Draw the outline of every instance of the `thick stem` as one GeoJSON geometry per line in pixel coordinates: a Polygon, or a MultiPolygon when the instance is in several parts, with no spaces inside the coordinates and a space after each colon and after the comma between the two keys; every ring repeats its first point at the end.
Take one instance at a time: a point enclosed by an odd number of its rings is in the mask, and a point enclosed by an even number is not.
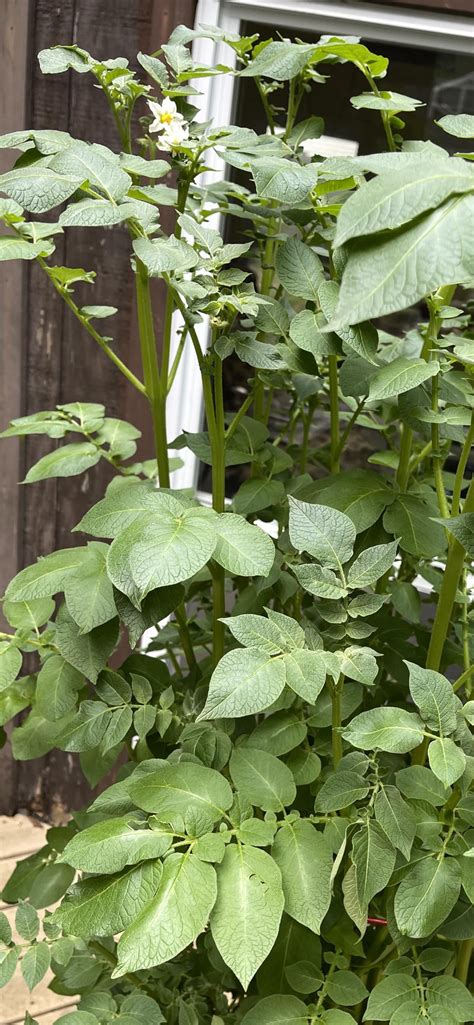
{"type": "Polygon", "coordinates": [[[464,442],[455,477],[453,490],[451,515],[454,516],[458,515],[460,507],[461,495],[465,471],[474,441],[474,414],[473,414],[470,427],[468,431],[464,442]]]}
{"type": "Polygon", "coordinates": [[[166,395],[167,375],[164,379],[164,395],[162,391],[158,363],[149,278],[145,268],[137,258],[137,268],[135,276],[136,286],[138,320],[141,355],[146,389],[151,407],[159,481],[161,487],[169,487],[170,482],[166,426],[166,395]]]}
{"type": "Polygon", "coordinates": [[[342,705],[341,701],[344,678],[341,674],[336,683],[333,684],[331,693],[332,699],[332,745],[333,763],[334,769],[336,769],[343,755],[343,745],[342,738],[339,732],[342,722],[342,705]]]}
{"type": "Polygon", "coordinates": [[[328,358],[329,370],[329,389],[330,411],[330,465],[331,473],[337,473],[340,469],[340,448],[339,425],[339,409],[337,356],[331,355],[328,358]]]}
{"type": "Polygon", "coordinates": [[[399,462],[396,475],[396,481],[399,487],[402,492],[406,491],[407,486],[410,474],[410,461],[413,436],[413,431],[404,423],[402,427],[400,452],[399,455],[399,462]]]}
{"type": "Polygon", "coordinates": [[[456,965],[455,977],[465,985],[466,985],[469,977],[469,970],[473,945],[473,939],[465,939],[460,945],[456,965]]]}
{"type": "MultiPolygon", "coordinates": [[[[225,506],[225,428],[223,398],[222,361],[215,353],[214,399],[212,392],[211,378],[204,367],[203,380],[204,401],[212,459],[212,490],[213,508],[218,513],[224,512],[225,506]]],[[[210,563],[213,582],[213,661],[216,666],[224,652],[224,625],[220,620],[225,614],[225,569],[216,563],[210,563]]]]}

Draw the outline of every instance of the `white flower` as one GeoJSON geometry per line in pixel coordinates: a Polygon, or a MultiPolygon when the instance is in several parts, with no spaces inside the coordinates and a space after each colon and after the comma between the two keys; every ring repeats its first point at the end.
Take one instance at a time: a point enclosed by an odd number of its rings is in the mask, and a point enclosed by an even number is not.
{"type": "Polygon", "coordinates": [[[177,110],[176,104],[169,97],[165,97],[162,103],[151,101],[147,101],[151,111],[154,116],[154,120],[149,127],[149,131],[153,133],[160,133],[167,130],[172,127],[183,124],[184,120],[183,116],[177,110]]]}
{"type": "Polygon", "coordinates": [[[176,122],[172,122],[160,136],[159,145],[162,150],[169,152],[179,148],[188,140],[189,134],[188,124],[176,122]]]}

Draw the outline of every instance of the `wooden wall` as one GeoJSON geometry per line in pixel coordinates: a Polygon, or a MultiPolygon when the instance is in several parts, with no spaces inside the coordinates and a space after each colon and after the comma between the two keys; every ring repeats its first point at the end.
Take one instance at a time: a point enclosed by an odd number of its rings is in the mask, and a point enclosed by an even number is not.
{"type": "MultiPolygon", "coordinates": [[[[43,77],[36,60],[37,51],[57,43],[76,43],[100,58],[126,56],[133,63],[137,51],[153,52],[178,23],[193,24],[195,0],[60,0],[4,0],[0,63],[3,78],[0,94],[0,134],[26,126],[63,129],[77,137],[118,148],[107,105],[89,77],[71,73],[43,77]]],[[[104,401],[108,414],[130,420],[143,430],[140,455],[153,455],[144,399],[130,388],[64,306],[37,265],[3,264],[0,277],[2,328],[0,366],[0,418],[3,426],[10,418],[73,400],[104,401]]],[[[46,481],[19,489],[24,469],[51,448],[50,440],[39,437],[20,442],[2,441],[0,484],[2,527],[0,543],[0,594],[15,571],[43,554],[72,543],[69,531],[87,508],[101,497],[108,478],[105,463],[74,479],[46,481]]],[[[54,262],[97,271],[96,284],[77,292],[81,302],[118,306],[119,312],[110,323],[117,351],[136,371],[139,367],[134,301],[129,272],[129,244],[126,232],[95,229],[74,229],[58,239],[54,262]]],[[[0,811],[9,812],[22,808],[58,818],[64,809],[80,806],[88,795],[74,756],[54,753],[33,762],[12,764],[8,745],[0,754],[0,811]]],[[[159,328],[162,304],[157,293],[157,322],[159,328]]],[[[13,155],[6,153],[7,167],[13,155]]]]}

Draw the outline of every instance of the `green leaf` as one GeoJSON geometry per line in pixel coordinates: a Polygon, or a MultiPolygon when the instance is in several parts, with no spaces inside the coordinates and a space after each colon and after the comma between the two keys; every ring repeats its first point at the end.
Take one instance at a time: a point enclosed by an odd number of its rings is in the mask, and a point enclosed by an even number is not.
{"type": "Polygon", "coordinates": [[[84,181],[84,177],[76,173],[60,173],[39,161],[33,164],[11,170],[0,176],[0,190],[27,210],[34,213],[43,213],[64,202],[79,188],[84,181]]]}
{"type": "Polygon", "coordinates": [[[240,77],[267,77],[280,81],[286,81],[293,78],[301,72],[315,52],[317,46],[308,44],[294,43],[287,41],[271,41],[261,49],[256,57],[240,73],[240,77]]]}
{"type": "Polygon", "coordinates": [[[337,325],[352,324],[406,308],[435,290],[448,280],[453,283],[464,282],[471,278],[473,257],[471,235],[465,227],[471,222],[474,210],[474,197],[468,194],[451,198],[436,210],[418,218],[414,223],[397,230],[388,238],[384,235],[357,240],[351,244],[349,256],[343,275],[339,303],[333,328],[337,331],[337,325]]]}
{"type": "Polygon", "coordinates": [[[8,622],[17,629],[24,629],[36,631],[39,627],[45,624],[53,615],[55,608],[55,602],[48,598],[41,598],[19,601],[21,602],[4,601],[3,608],[3,613],[8,622]]]}
{"type": "Polygon", "coordinates": [[[285,972],[286,977],[290,985],[296,992],[308,994],[315,993],[322,985],[324,978],[322,972],[309,961],[301,961],[288,965],[285,972]]]}
{"type": "Polygon", "coordinates": [[[346,472],[325,479],[324,487],[318,494],[318,500],[324,505],[328,505],[342,511],[351,518],[358,532],[365,530],[377,521],[385,506],[393,500],[393,495],[380,475],[368,470],[344,471],[346,472]]]}
{"type": "MultiPolygon", "coordinates": [[[[453,1011],[457,1022],[469,1022],[474,1016],[474,998],[464,984],[459,979],[444,975],[429,980],[427,986],[427,998],[429,1011],[440,1008],[453,1011]]],[[[436,1018],[436,1025],[442,1021],[441,1016],[436,1018]]]]}
{"type": "Polygon", "coordinates": [[[268,576],[273,564],[275,555],[275,548],[272,539],[259,527],[248,523],[243,517],[230,513],[219,514],[216,524],[217,541],[213,556],[216,561],[231,573],[241,576],[268,576]]]}
{"type": "Polygon", "coordinates": [[[292,917],[315,933],[319,934],[322,922],[330,905],[331,893],[332,851],[327,841],[308,821],[298,819],[293,822],[287,822],[278,832],[272,850],[273,856],[281,871],[285,898],[285,910],[292,917]]]}
{"type": "Polygon", "coordinates": [[[109,546],[96,542],[91,542],[88,547],[88,556],[75,571],[68,575],[64,589],[66,605],[70,614],[81,630],[85,634],[115,618],[117,614],[113,593],[112,585],[107,575],[106,559],[109,546]]]}
{"type": "Polygon", "coordinates": [[[77,625],[67,614],[63,607],[56,621],[55,642],[61,655],[75,668],[92,682],[96,682],[98,674],[105,665],[117,642],[118,636],[117,620],[110,621],[86,634],[81,634],[77,625]]]}
{"type": "Polygon", "coordinates": [[[345,729],[342,735],[352,746],[365,750],[378,749],[385,751],[397,753],[405,753],[417,747],[423,739],[423,724],[418,715],[399,708],[383,706],[358,714],[345,729]]]}
{"type": "Polygon", "coordinates": [[[82,871],[106,874],[118,872],[128,865],[134,865],[141,861],[160,857],[169,849],[172,837],[154,830],[145,828],[131,828],[129,817],[105,820],[80,831],[69,841],[59,859],[82,871]]]}
{"type": "Polygon", "coordinates": [[[253,746],[279,756],[287,753],[297,747],[305,739],[307,730],[305,723],[293,712],[282,711],[265,718],[260,722],[247,739],[248,746],[253,746]]]}
{"type": "Polygon", "coordinates": [[[47,971],[50,965],[50,949],[47,943],[42,942],[32,945],[25,953],[21,962],[21,969],[22,975],[30,992],[35,988],[43,978],[47,971]]]}
{"type": "Polygon", "coordinates": [[[345,970],[340,970],[335,972],[327,982],[327,992],[331,1000],[344,1006],[352,1006],[364,1000],[368,995],[368,991],[364,984],[355,973],[345,970]]]}
{"type": "Polygon", "coordinates": [[[103,145],[74,140],[72,144],[55,156],[49,166],[62,174],[78,174],[95,189],[97,188],[110,199],[116,202],[122,198],[131,186],[132,182],[131,178],[119,165],[118,158],[103,145]]]}
{"type": "Polygon", "coordinates": [[[181,762],[174,764],[164,763],[159,769],[131,779],[128,785],[128,791],[134,804],[146,811],[155,813],[161,821],[168,822],[182,832],[182,824],[188,816],[200,823],[200,831],[209,831],[215,822],[224,817],[233,800],[232,792],[228,782],[221,774],[214,770],[194,763],[181,762]]]}
{"type": "Polygon", "coordinates": [[[462,114],[446,115],[442,117],[436,122],[445,132],[458,138],[474,138],[474,114],[462,114]]]}
{"type": "Polygon", "coordinates": [[[424,105],[420,101],[411,97],[388,90],[384,90],[382,94],[376,95],[372,92],[368,93],[364,93],[358,96],[352,97],[350,101],[355,109],[366,109],[385,110],[397,113],[402,112],[411,112],[421,105],[424,105]]]}
{"type": "Polygon", "coordinates": [[[44,663],[38,675],[37,680],[35,707],[39,715],[49,720],[56,721],[60,719],[76,706],[78,692],[83,688],[85,681],[80,672],[67,662],[59,655],[52,655],[44,663]]]}
{"type": "Polygon", "coordinates": [[[86,700],[81,702],[79,709],[76,715],[68,717],[65,725],[63,720],[59,720],[57,724],[59,735],[55,737],[51,729],[51,722],[47,723],[49,734],[62,750],[74,752],[83,752],[97,747],[101,742],[113,711],[101,701],[91,700],[86,700]]]}
{"type": "Polygon", "coordinates": [[[173,235],[166,239],[159,239],[152,241],[145,239],[139,239],[133,242],[133,248],[136,255],[142,262],[151,276],[160,276],[171,273],[182,273],[195,267],[199,261],[198,255],[188,243],[178,239],[173,235]]]}
{"type": "Polygon", "coordinates": [[[0,989],[7,985],[14,975],[18,960],[19,953],[16,947],[10,949],[0,950],[0,989]]]}
{"type": "Polygon", "coordinates": [[[321,567],[315,564],[307,564],[292,567],[293,572],[303,588],[310,593],[322,598],[333,599],[337,599],[347,595],[347,591],[338,578],[331,570],[321,567]]]}
{"type": "Polygon", "coordinates": [[[337,223],[335,245],[339,246],[356,237],[370,235],[376,232],[395,229],[431,209],[437,207],[452,195],[474,191],[474,175],[464,161],[454,158],[441,158],[437,160],[422,160],[402,170],[383,173],[364,184],[350,196],[342,208],[337,223]]]}
{"type": "Polygon", "coordinates": [[[103,227],[119,224],[136,215],[136,205],[131,202],[125,202],[118,204],[107,199],[98,198],[94,199],[86,198],[72,203],[60,214],[58,222],[61,227],[75,226],[82,227],[103,227]]]}
{"type": "Polygon", "coordinates": [[[7,945],[11,943],[12,937],[12,931],[11,926],[7,917],[4,912],[0,912],[0,939],[3,944],[7,945]]]}
{"type": "Polygon", "coordinates": [[[217,868],[217,899],[210,921],[212,936],[224,961],[236,975],[245,989],[272,948],[277,936],[284,903],[280,872],[271,856],[258,848],[231,844],[227,847],[223,861],[217,868]]]}
{"type": "Polygon", "coordinates": [[[168,74],[165,65],[156,58],[140,52],[137,55],[137,59],[148,75],[162,88],[167,88],[169,84],[168,74]]]}
{"type": "Polygon", "coordinates": [[[449,738],[442,737],[431,742],[428,748],[428,758],[431,769],[437,778],[442,782],[444,786],[449,786],[461,777],[466,767],[466,756],[463,750],[459,747],[449,738]]]}
{"type": "Polygon", "coordinates": [[[356,529],[351,519],[343,513],[329,507],[299,501],[291,496],[289,499],[290,511],[289,530],[291,543],[299,552],[306,551],[328,567],[340,570],[345,562],[351,557],[356,536],[356,529]]]}
{"type": "Polygon", "coordinates": [[[293,618],[269,608],[265,608],[269,621],[277,626],[281,639],[282,649],[290,652],[296,649],[302,649],[305,645],[305,636],[303,628],[293,618]]]}
{"type": "Polygon", "coordinates": [[[393,846],[401,852],[407,860],[409,860],[416,829],[416,818],[411,806],[404,801],[396,787],[389,785],[384,785],[377,793],[374,804],[375,818],[393,846]]]}
{"type": "Polygon", "coordinates": [[[272,754],[253,747],[240,746],[233,751],[230,761],[229,770],[232,781],[244,800],[256,807],[266,811],[280,812],[294,801],[296,794],[296,788],[291,771],[285,764],[272,754]]]}
{"type": "Polygon", "coordinates": [[[53,74],[64,72],[70,68],[79,73],[84,73],[91,70],[92,62],[89,54],[75,45],[71,46],[58,45],[39,51],[38,58],[42,74],[53,74]]]}
{"type": "Polygon", "coordinates": [[[396,774],[396,784],[400,791],[408,798],[414,800],[424,801],[435,807],[440,807],[448,800],[449,792],[445,786],[438,781],[427,767],[415,765],[399,770],[396,774]]]}
{"type": "Polygon", "coordinates": [[[7,641],[0,642],[0,692],[6,690],[15,680],[21,668],[22,662],[22,657],[21,652],[7,641]]]}
{"type": "Polygon", "coordinates": [[[308,308],[297,314],[291,321],[289,332],[290,337],[297,347],[312,354],[316,358],[340,352],[340,346],[330,335],[321,333],[321,316],[308,308]]]}
{"type": "Polygon", "coordinates": [[[362,776],[355,772],[341,769],[329,777],[323,784],[317,796],[315,804],[316,811],[330,812],[343,809],[366,797],[369,792],[370,785],[362,776]]]}
{"type": "Polygon", "coordinates": [[[387,531],[396,535],[400,538],[400,546],[411,554],[431,557],[440,555],[445,549],[446,543],[442,527],[430,519],[432,507],[415,495],[405,494],[400,494],[395,501],[386,511],[383,518],[383,525],[387,531]]]}
{"type": "Polygon", "coordinates": [[[53,921],[58,924],[66,935],[79,936],[85,938],[92,936],[112,936],[126,928],[152,899],[160,882],[162,868],[159,860],[129,868],[120,874],[108,875],[106,877],[88,878],[75,883],[69,890],[60,907],[54,912],[53,921]]]}
{"type": "Polygon", "coordinates": [[[117,536],[109,548],[107,563],[108,575],[114,585],[129,597],[133,604],[138,605],[150,591],[189,579],[202,568],[213,554],[217,536],[212,519],[208,516],[209,510],[190,508],[177,515],[163,509],[158,516],[145,512],[117,536]]]}
{"type": "Polygon", "coordinates": [[[8,585],[5,595],[8,600],[16,602],[49,597],[63,589],[64,582],[68,575],[80,566],[87,554],[87,547],[59,550],[39,559],[37,563],[27,567],[17,574],[8,585]]]}
{"type": "Polygon", "coordinates": [[[139,738],[142,739],[154,728],[156,717],[156,709],[150,705],[144,705],[137,709],[136,709],[133,715],[133,724],[139,738]]]}
{"type": "Polygon", "coordinates": [[[307,1007],[297,997],[289,995],[268,996],[261,1000],[245,1014],[242,1020],[242,1025],[307,1025],[308,1017],[307,1007]]]}
{"type": "Polygon", "coordinates": [[[373,897],[387,886],[392,875],[396,859],[396,853],[386,834],[374,819],[367,819],[366,823],[353,836],[351,857],[355,870],[355,880],[358,899],[362,907],[368,907],[373,897]]]}
{"type": "Polygon", "coordinates": [[[404,660],[409,672],[409,685],[411,695],[420,712],[421,717],[429,728],[442,735],[453,733],[456,728],[456,698],[451,685],[447,679],[439,673],[429,669],[425,669],[414,663],[404,660]]]}
{"type": "Polygon", "coordinates": [[[279,654],[282,650],[282,640],[280,632],[276,624],[264,617],[253,614],[243,614],[227,619],[223,619],[223,621],[234,637],[243,645],[247,647],[257,647],[271,655],[279,654]]]}
{"type": "Polygon", "coordinates": [[[303,166],[280,157],[265,157],[251,161],[250,168],[258,196],[263,199],[271,199],[288,205],[292,205],[302,202],[315,185],[317,178],[317,169],[315,165],[309,164],[303,166]]]}
{"type": "Polygon", "coordinates": [[[35,940],[38,934],[40,925],[38,915],[36,910],[31,904],[22,902],[18,906],[15,917],[15,928],[20,937],[29,942],[35,940]]]}
{"type": "Polygon", "coordinates": [[[395,973],[379,981],[370,994],[363,1020],[388,1021],[399,1007],[411,1004],[419,1006],[419,996],[415,979],[406,973],[395,973]]]}
{"type": "Polygon", "coordinates": [[[180,495],[159,490],[149,483],[126,480],[120,480],[120,485],[109,489],[105,497],[89,510],[74,529],[98,537],[114,537],[129,526],[146,511],[153,513],[159,518],[163,512],[170,512],[179,515],[183,512],[184,504],[180,495]]]}
{"type": "Polygon", "coordinates": [[[345,649],[341,654],[341,661],[340,670],[344,676],[368,686],[373,684],[378,672],[378,667],[374,652],[369,648],[359,648],[354,645],[345,649]]]}
{"type": "Polygon", "coordinates": [[[35,878],[30,888],[29,895],[31,904],[37,909],[49,907],[57,902],[64,894],[72,882],[75,874],[73,869],[66,865],[55,862],[49,862],[44,867],[35,878]]]}
{"type": "Polygon", "coordinates": [[[464,513],[460,515],[445,519],[438,519],[437,522],[442,523],[448,530],[460,543],[470,557],[474,557],[474,513],[464,513]]]}
{"type": "Polygon", "coordinates": [[[36,242],[31,242],[12,236],[0,236],[0,261],[17,260],[32,260],[40,256],[47,257],[53,252],[54,246],[49,242],[45,240],[36,242]]]}
{"type": "Polygon", "coordinates": [[[274,480],[269,481],[253,479],[245,481],[240,487],[233,499],[233,505],[235,512],[241,515],[247,516],[260,511],[274,505],[278,505],[284,498],[284,489],[282,483],[274,480]]]}
{"type": "Polygon", "coordinates": [[[303,242],[296,236],[291,236],[277,249],[276,264],[276,270],[281,283],[290,294],[309,301],[318,302],[318,286],[324,279],[324,271],[320,260],[312,248],[303,242]]]}
{"type": "Polygon", "coordinates": [[[326,679],[327,669],[324,657],[321,653],[303,650],[295,650],[284,655],[282,660],[285,668],[287,685],[304,700],[311,704],[314,704],[324,685],[326,679]]]}
{"type": "Polygon", "coordinates": [[[461,870],[456,860],[452,858],[431,856],[427,857],[413,865],[406,874],[397,889],[394,906],[396,922],[400,932],[415,939],[427,936],[436,930],[448,917],[458,898],[461,885],[461,870]]]}
{"type": "Polygon", "coordinates": [[[257,648],[252,647],[247,649],[236,649],[225,654],[218,664],[211,677],[207,699],[204,708],[196,721],[218,718],[247,716],[263,711],[276,701],[284,688],[286,676],[284,664],[280,657],[273,658],[257,648]]]}
{"type": "Polygon", "coordinates": [[[95,465],[99,462],[101,455],[96,446],[88,442],[70,444],[60,447],[43,457],[31,467],[26,476],[24,482],[30,483],[56,477],[69,477],[81,473],[95,465]]]}
{"type": "Polygon", "coordinates": [[[347,578],[348,585],[355,588],[363,588],[372,584],[392,568],[399,542],[395,541],[387,544],[376,545],[363,551],[355,560],[349,570],[347,578]]]}
{"type": "Polygon", "coordinates": [[[429,378],[435,376],[439,371],[439,363],[435,360],[428,363],[423,359],[399,357],[378,370],[371,378],[369,389],[369,400],[385,400],[417,387],[429,378]]]}
{"type": "MultiPolygon", "coordinates": [[[[344,351],[349,350],[349,354],[356,353],[373,365],[378,366],[376,356],[378,345],[378,332],[370,322],[365,322],[357,325],[339,328],[337,333],[344,343],[344,351]]],[[[318,290],[319,301],[326,321],[332,321],[338,304],[340,290],[337,281],[324,280],[318,290]]]]}
{"type": "Polygon", "coordinates": [[[161,964],[173,958],[195,940],[205,927],[216,899],[217,887],[214,867],[195,858],[191,855],[173,853],[166,859],[158,889],[152,898],[123,933],[117,948],[118,964],[113,973],[114,978],[122,976],[126,972],[139,970],[161,964]]]}

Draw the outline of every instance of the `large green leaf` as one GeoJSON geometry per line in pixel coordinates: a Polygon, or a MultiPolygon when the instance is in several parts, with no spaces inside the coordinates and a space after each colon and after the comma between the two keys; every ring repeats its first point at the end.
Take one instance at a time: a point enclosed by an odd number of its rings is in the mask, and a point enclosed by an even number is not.
{"type": "Polygon", "coordinates": [[[223,620],[232,635],[243,645],[247,647],[257,647],[271,655],[279,654],[282,650],[282,638],[277,625],[265,617],[252,614],[242,614],[223,620]]]}
{"type": "Polygon", "coordinates": [[[30,483],[56,477],[67,477],[79,474],[97,464],[101,457],[100,451],[94,444],[87,442],[82,442],[62,446],[49,453],[36,462],[29,470],[25,478],[25,483],[30,483]]]}
{"type": "Polygon", "coordinates": [[[51,955],[49,946],[46,942],[42,941],[33,945],[25,952],[21,962],[21,972],[24,980],[30,992],[35,988],[44,977],[50,965],[51,955]]]}
{"type": "Polygon", "coordinates": [[[405,660],[409,673],[409,684],[411,696],[417,706],[424,721],[429,728],[442,735],[452,733],[456,728],[456,699],[451,685],[445,677],[431,669],[425,669],[414,663],[405,660]]]}
{"type": "Polygon", "coordinates": [[[359,533],[371,526],[379,517],[386,505],[392,501],[393,496],[385,481],[380,475],[368,470],[352,470],[325,478],[322,489],[318,493],[318,501],[322,504],[338,509],[350,517],[359,533]]]}
{"type": "Polygon", "coordinates": [[[109,489],[105,497],[89,510],[74,529],[98,537],[114,537],[134,522],[137,517],[148,511],[159,517],[164,510],[179,515],[185,509],[181,496],[159,490],[149,483],[126,480],[120,480],[120,485],[109,489]]]}
{"type": "Polygon", "coordinates": [[[474,191],[474,172],[462,159],[444,159],[421,161],[402,170],[384,173],[363,184],[359,190],[351,195],[342,208],[337,223],[335,245],[339,246],[356,237],[370,235],[376,232],[395,229],[443,203],[450,195],[474,191]]]}
{"type": "Polygon", "coordinates": [[[87,878],[74,884],[54,914],[54,920],[61,928],[66,935],[79,936],[85,938],[92,936],[112,936],[124,930],[135,918],[154,896],[161,877],[161,862],[155,861],[130,868],[119,874],[109,875],[105,877],[87,878]]]}
{"type": "Polygon", "coordinates": [[[423,738],[423,724],[418,715],[399,708],[382,706],[363,712],[356,716],[346,728],[343,733],[344,738],[353,746],[364,750],[379,749],[385,751],[397,753],[404,753],[413,749],[420,744],[423,738]]]}
{"type": "Polygon", "coordinates": [[[280,995],[276,996],[268,996],[261,1000],[245,1014],[242,1020],[242,1025],[307,1025],[308,1019],[308,1012],[305,1004],[297,996],[287,995],[280,995]]]}
{"type": "Polygon", "coordinates": [[[173,237],[151,241],[147,239],[139,239],[132,244],[136,255],[144,264],[150,275],[155,276],[171,273],[181,273],[196,266],[199,261],[198,255],[188,243],[173,237]]]}
{"type": "Polygon", "coordinates": [[[137,607],[150,591],[189,579],[203,567],[212,555],[216,546],[217,534],[208,509],[191,508],[177,514],[162,509],[158,516],[145,512],[116,537],[109,549],[107,561],[108,574],[113,584],[130,598],[137,607]]]}
{"type": "Polygon", "coordinates": [[[291,236],[278,248],[276,260],[276,270],[281,282],[286,290],[292,295],[314,302],[318,302],[318,286],[324,278],[324,273],[320,259],[311,247],[304,243],[296,236],[291,236]]]}
{"type": "Polygon", "coordinates": [[[434,509],[433,505],[422,500],[417,494],[399,494],[393,504],[384,512],[383,525],[387,531],[394,534],[400,538],[400,546],[405,550],[414,555],[431,557],[445,553],[446,541],[442,527],[431,519],[434,509]]]}
{"type": "Polygon", "coordinates": [[[401,933],[416,939],[428,936],[440,926],[449,915],[457,900],[461,885],[461,871],[457,861],[453,858],[431,856],[423,859],[411,867],[397,889],[394,908],[397,925],[401,933]]]}
{"type": "Polygon", "coordinates": [[[467,194],[448,199],[441,207],[417,219],[414,223],[395,231],[388,238],[384,235],[357,240],[350,245],[349,257],[343,275],[340,296],[333,329],[384,315],[410,306],[448,281],[452,283],[465,282],[471,278],[474,270],[474,234],[471,229],[474,213],[474,196],[467,194]]]}
{"type": "Polygon", "coordinates": [[[55,642],[63,658],[88,678],[91,682],[95,683],[100,671],[104,667],[118,640],[118,620],[112,620],[94,629],[86,634],[82,634],[74,620],[70,617],[65,608],[62,607],[56,621],[55,642]]]}
{"type": "Polygon", "coordinates": [[[351,856],[355,871],[355,879],[358,898],[361,906],[366,908],[374,896],[388,885],[395,865],[396,857],[396,851],[385,833],[374,819],[368,818],[364,826],[357,830],[353,838],[351,856]]]}
{"type": "Polygon", "coordinates": [[[449,792],[426,766],[414,765],[400,770],[396,774],[396,784],[402,794],[412,800],[423,801],[435,807],[440,807],[448,800],[449,792]]]}
{"type": "Polygon", "coordinates": [[[317,168],[313,163],[303,166],[280,157],[265,157],[252,161],[250,165],[258,196],[263,199],[270,199],[290,205],[302,202],[315,185],[317,178],[317,168]]]}
{"type": "Polygon", "coordinates": [[[322,562],[327,567],[340,570],[345,562],[351,557],[356,536],[356,529],[351,519],[343,513],[329,507],[299,501],[290,496],[290,511],[289,530],[291,543],[299,552],[306,551],[322,562]]]}
{"type": "Polygon", "coordinates": [[[91,187],[100,189],[109,199],[115,202],[122,198],[128,190],[132,183],[130,176],[120,167],[118,157],[105,147],[99,144],[75,140],[72,145],[63,150],[53,158],[49,166],[61,174],[81,175],[83,180],[87,180],[91,187]]]}
{"type": "Polygon", "coordinates": [[[131,779],[128,788],[131,799],[135,805],[146,811],[155,813],[159,819],[172,825],[182,831],[183,822],[187,820],[199,822],[200,830],[209,830],[216,821],[225,817],[225,813],[232,804],[232,792],[229,784],[223,775],[212,769],[193,763],[184,762],[175,764],[163,764],[161,768],[131,779]]]}
{"type": "Polygon", "coordinates": [[[275,555],[275,548],[272,539],[259,527],[249,523],[241,516],[231,513],[220,514],[216,523],[217,541],[213,556],[216,561],[230,572],[239,576],[267,576],[272,568],[275,555]]]}
{"type": "Polygon", "coordinates": [[[327,668],[323,653],[304,650],[295,650],[284,655],[283,659],[286,675],[286,683],[293,691],[310,704],[314,704],[324,685],[326,678],[327,668]]]}
{"type": "Polygon", "coordinates": [[[55,721],[60,719],[75,707],[79,691],[83,688],[85,681],[81,673],[71,665],[60,655],[51,655],[44,663],[38,675],[35,698],[35,710],[46,719],[55,721]]]}
{"type": "Polygon", "coordinates": [[[371,377],[369,389],[369,400],[385,400],[417,387],[429,378],[435,376],[439,371],[439,363],[435,360],[427,362],[423,359],[399,357],[381,368],[371,377]]]}
{"type": "Polygon", "coordinates": [[[60,860],[79,870],[94,873],[108,874],[118,872],[128,865],[134,865],[141,861],[158,858],[165,853],[171,844],[172,836],[157,830],[139,827],[135,829],[129,824],[130,816],[122,818],[104,820],[80,831],[71,839],[60,856],[60,860]]]}
{"type": "Polygon", "coordinates": [[[253,747],[240,746],[234,750],[230,760],[229,771],[234,785],[244,799],[256,807],[266,811],[281,812],[294,801],[296,794],[296,788],[292,773],[288,767],[274,755],[253,747]]]}
{"type": "Polygon", "coordinates": [[[0,692],[6,690],[16,678],[21,667],[22,663],[22,655],[18,648],[10,645],[8,641],[0,642],[0,692]]]}
{"type": "Polygon", "coordinates": [[[408,1011],[408,1005],[419,1006],[419,996],[416,981],[409,973],[394,973],[378,982],[370,994],[364,1019],[380,1021],[389,1021],[393,1014],[400,1006],[404,1006],[408,1011]]]}
{"type": "Polygon", "coordinates": [[[347,578],[350,587],[359,588],[364,588],[374,583],[392,567],[397,551],[398,541],[387,544],[377,545],[362,551],[350,567],[347,578]]]}
{"type": "Polygon", "coordinates": [[[39,559],[37,563],[27,567],[18,573],[10,582],[6,591],[5,597],[12,602],[27,601],[33,599],[49,597],[62,590],[67,576],[78,568],[88,555],[86,546],[78,548],[72,548],[59,550],[39,559]]]}
{"type": "Polygon", "coordinates": [[[46,257],[52,254],[54,248],[52,244],[45,240],[36,242],[32,242],[12,236],[0,236],[0,261],[17,260],[32,260],[40,256],[46,257]]]}
{"type": "Polygon", "coordinates": [[[317,934],[330,905],[331,893],[332,851],[326,839],[308,821],[299,819],[286,823],[278,832],[272,850],[273,857],[281,870],[285,897],[285,909],[288,914],[317,934]]]}
{"type": "Polygon", "coordinates": [[[445,132],[458,138],[474,138],[474,114],[451,114],[445,115],[436,122],[445,132]]]}
{"type": "Polygon", "coordinates": [[[366,797],[369,792],[370,786],[369,782],[357,772],[341,769],[328,777],[317,794],[315,805],[316,811],[330,812],[343,809],[366,797]]]}
{"type": "Polygon", "coordinates": [[[28,211],[35,213],[43,213],[64,202],[79,188],[84,181],[85,177],[79,168],[71,173],[60,173],[40,161],[27,166],[11,170],[0,176],[0,191],[4,192],[28,211]]]}
{"type": "Polygon", "coordinates": [[[245,989],[272,948],[277,936],[284,903],[280,871],[270,855],[259,849],[243,845],[232,844],[227,847],[224,859],[217,869],[218,890],[216,903],[210,921],[212,935],[219,951],[225,962],[237,976],[245,989]]]}
{"type": "Polygon", "coordinates": [[[68,574],[64,588],[66,605],[70,614],[83,633],[87,633],[116,617],[117,613],[113,593],[112,585],[107,575],[106,559],[108,546],[97,542],[91,542],[88,547],[89,555],[74,572],[68,574]]]}
{"type": "Polygon", "coordinates": [[[155,894],[124,932],[118,944],[118,963],[112,977],[119,977],[129,971],[135,971],[158,965],[170,960],[192,943],[205,927],[216,899],[217,890],[215,868],[211,865],[199,860],[188,853],[183,854],[173,853],[166,859],[158,888],[155,894]]]}
{"type": "Polygon", "coordinates": [[[312,44],[293,43],[284,39],[284,41],[272,41],[262,48],[255,58],[240,73],[241,77],[269,77],[278,81],[285,81],[294,77],[301,72],[316,50],[316,46],[312,44]]]}
{"type": "Polygon", "coordinates": [[[246,716],[263,711],[276,701],[284,687],[286,674],[284,664],[280,657],[274,658],[258,649],[253,647],[246,649],[236,649],[225,654],[217,666],[211,678],[205,707],[198,717],[198,721],[217,718],[246,716]]]}
{"type": "Polygon", "coordinates": [[[409,859],[416,829],[416,818],[410,805],[403,799],[395,786],[388,785],[382,787],[377,793],[374,804],[375,815],[378,823],[394,847],[401,851],[405,858],[409,859]]]}

